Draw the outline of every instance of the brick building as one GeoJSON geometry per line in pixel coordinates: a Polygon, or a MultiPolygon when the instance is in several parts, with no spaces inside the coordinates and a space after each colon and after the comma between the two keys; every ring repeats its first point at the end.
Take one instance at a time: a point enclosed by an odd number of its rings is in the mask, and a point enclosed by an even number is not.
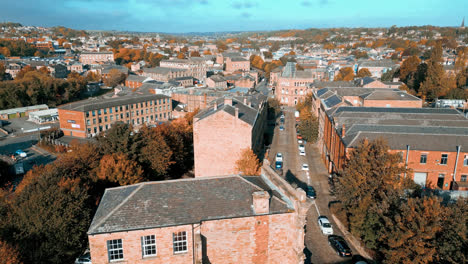
{"type": "Polygon", "coordinates": [[[109,51],[106,51],[102,52],[81,52],[79,61],[83,64],[93,64],[110,62],[114,62],[114,56],[113,52],[109,51]]]}
{"type": "Polygon", "coordinates": [[[305,217],[297,201],[290,198],[267,177],[251,177],[228,176],[139,183],[139,184],[106,189],[88,232],[89,243],[92,262],[97,264],[119,262],[136,264],[141,263],[184,263],[279,263],[303,264],[304,232],[305,217]]]}
{"type": "Polygon", "coordinates": [[[319,125],[319,138],[318,142],[322,157],[330,172],[336,172],[342,169],[346,158],[349,154],[350,149],[355,148],[363,139],[372,140],[381,138],[387,141],[392,152],[400,153],[403,159],[401,164],[411,169],[414,173],[413,178],[415,182],[423,186],[435,187],[446,190],[451,189],[458,183],[466,184],[468,176],[468,153],[466,149],[468,145],[468,121],[463,114],[454,109],[420,108],[389,108],[367,107],[349,107],[341,106],[328,111],[324,116],[323,125],[319,125]]]}
{"type": "Polygon", "coordinates": [[[206,85],[210,88],[214,88],[227,89],[227,82],[225,78],[221,75],[213,75],[206,79],[206,85]]]}
{"type": "Polygon", "coordinates": [[[358,71],[363,68],[367,68],[370,72],[372,75],[372,77],[381,78],[382,74],[383,74],[394,69],[399,67],[399,64],[396,63],[391,60],[367,60],[360,62],[358,65],[357,71],[358,71]]]}
{"type": "Polygon", "coordinates": [[[160,81],[167,82],[172,79],[180,77],[188,77],[192,76],[190,72],[188,70],[184,69],[175,68],[161,67],[156,67],[152,68],[144,68],[142,74],[140,75],[147,77],[149,77],[157,81],[160,81]]]}
{"type": "Polygon", "coordinates": [[[229,73],[236,72],[234,71],[249,72],[250,70],[250,61],[241,57],[236,57],[230,58],[232,57],[227,57],[226,60],[226,66],[225,71],[229,73]]]}
{"type": "Polygon", "coordinates": [[[252,76],[248,74],[246,74],[239,79],[234,82],[234,84],[236,87],[253,88],[255,87],[256,83],[256,79],[252,76]]]}
{"type": "Polygon", "coordinates": [[[283,105],[294,106],[299,102],[304,100],[307,94],[311,93],[312,91],[309,84],[313,83],[314,79],[311,71],[296,71],[296,63],[288,62],[284,68],[281,74],[278,78],[277,83],[275,90],[275,96],[283,105]]]}
{"type": "Polygon", "coordinates": [[[172,92],[171,96],[172,100],[176,101],[185,105],[185,110],[189,112],[193,112],[197,109],[203,110],[208,107],[212,101],[227,95],[227,92],[218,91],[214,91],[210,89],[182,89],[184,90],[179,90],[172,92]]]}
{"type": "Polygon", "coordinates": [[[84,138],[94,136],[108,129],[116,122],[122,122],[133,125],[137,127],[144,124],[155,124],[161,121],[167,121],[170,117],[172,110],[172,105],[171,100],[168,96],[153,94],[147,94],[129,93],[122,96],[92,98],[59,106],[58,109],[60,124],[60,128],[66,135],[84,138]]]}
{"type": "Polygon", "coordinates": [[[218,99],[209,107],[198,113],[194,118],[194,126],[193,130],[194,146],[195,177],[217,176],[235,174],[239,173],[235,168],[235,163],[241,156],[242,149],[251,148],[258,155],[262,153],[264,145],[264,135],[267,113],[266,96],[257,94],[245,97],[225,98],[218,99]]]}
{"type": "Polygon", "coordinates": [[[130,88],[138,88],[142,86],[145,81],[148,81],[153,80],[152,78],[144,76],[134,75],[128,75],[128,76],[125,81],[125,86],[129,87],[130,88]]]}
{"type": "Polygon", "coordinates": [[[207,65],[204,61],[195,59],[172,59],[170,60],[162,60],[160,63],[160,67],[174,68],[186,70],[189,74],[186,76],[190,76],[204,83],[206,79],[207,65]]]}

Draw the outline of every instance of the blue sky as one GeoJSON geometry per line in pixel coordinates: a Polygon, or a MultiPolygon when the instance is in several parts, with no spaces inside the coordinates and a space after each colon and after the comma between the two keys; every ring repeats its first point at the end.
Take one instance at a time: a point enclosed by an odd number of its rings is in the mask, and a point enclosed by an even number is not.
{"type": "Polygon", "coordinates": [[[417,25],[458,26],[464,16],[468,16],[468,5],[465,0],[337,0],[225,0],[1,0],[0,19],[4,21],[20,22],[26,25],[51,26],[64,26],[77,29],[120,30],[175,33],[190,32],[234,31],[292,29],[335,27],[375,27],[396,25],[400,26],[417,25]]]}

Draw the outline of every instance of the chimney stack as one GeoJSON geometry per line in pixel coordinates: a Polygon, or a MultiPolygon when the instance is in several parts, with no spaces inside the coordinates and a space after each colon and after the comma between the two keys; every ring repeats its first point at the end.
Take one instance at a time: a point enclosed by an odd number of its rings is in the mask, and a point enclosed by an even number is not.
{"type": "Polygon", "coordinates": [[[239,118],[239,110],[236,106],[235,111],[235,117],[236,119],[239,118]]]}
{"type": "Polygon", "coordinates": [[[269,208],[270,196],[268,192],[266,191],[257,191],[252,194],[253,200],[253,210],[255,214],[259,215],[264,214],[268,214],[269,212],[269,208]]]}
{"type": "Polygon", "coordinates": [[[215,110],[217,110],[217,102],[215,100],[214,109],[215,110]]]}
{"type": "Polygon", "coordinates": [[[341,131],[342,138],[344,138],[346,134],[345,133],[346,131],[344,123],[342,126],[342,133],[341,131]]]}
{"type": "Polygon", "coordinates": [[[243,100],[245,106],[246,104],[247,106],[247,98],[245,96],[243,100]]]}
{"type": "Polygon", "coordinates": [[[229,105],[232,106],[233,102],[232,103],[232,98],[225,97],[224,99],[224,103],[225,105],[229,105]]]}

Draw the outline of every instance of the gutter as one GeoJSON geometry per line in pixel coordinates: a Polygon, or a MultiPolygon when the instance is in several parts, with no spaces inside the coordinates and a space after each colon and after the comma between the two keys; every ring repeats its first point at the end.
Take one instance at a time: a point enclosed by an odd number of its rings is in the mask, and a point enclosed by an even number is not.
{"type": "Polygon", "coordinates": [[[408,161],[409,157],[410,145],[407,145],[406,157],[405,164],[405,169],[404,178],[406,178],[407,174],[408,161]]]}
{"type": "Polygon", "coordinates": [[[456,179],[456,174],[458,162],[459,156],[461,149],[461,145],[458,145],[457,148],[457,154],[455,164],[453,175],[453,180],[455,183],[456,179]]]}

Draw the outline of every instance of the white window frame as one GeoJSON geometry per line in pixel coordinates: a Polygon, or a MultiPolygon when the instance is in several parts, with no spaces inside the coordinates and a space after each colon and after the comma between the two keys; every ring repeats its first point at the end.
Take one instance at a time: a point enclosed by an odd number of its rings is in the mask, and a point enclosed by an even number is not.
{"type": "Polygon", "coordinates": [[[156,236],[154,235],[147,235],[141,237],[142,250],[142,254],[143,258],[148,257],[152,257],[157,256],[157,249],[156,236]],[[148,252],[151,252],[154,251],[154,253],[149,253],[148,255],[148,252]]]}
{"type": "Polygon", "coordinates": [[[468,166],[468,155],[466,155],[464,156],[464,160],[463,164],[464,166],[468,166]]]}
{"type": "Polygon", "coordinates": [[[113,239],[111,240],[107,240],[107,246],[108,256],[109,262],[118,261],[124,260],[123,243],[122,239],[113,239]]]}
{"type": "Polygon", "coordinates": [[[173,233],[173,253],[175,254],[186,253],[188,250],[187,236],[187,232],[185,231],[179,231],[181,232],[177,232],[173,233]],[[185,246],[185,250],[184,248],[185,246]]]}
{"type": "Polygon", "coordinates": [[[441,165],[447,165],[448,163],[448,154],[445,153],[441,154],[440,166],[441,165]],[[445,161],[443,164],[444,156],[445,154],[445,161]]]}

